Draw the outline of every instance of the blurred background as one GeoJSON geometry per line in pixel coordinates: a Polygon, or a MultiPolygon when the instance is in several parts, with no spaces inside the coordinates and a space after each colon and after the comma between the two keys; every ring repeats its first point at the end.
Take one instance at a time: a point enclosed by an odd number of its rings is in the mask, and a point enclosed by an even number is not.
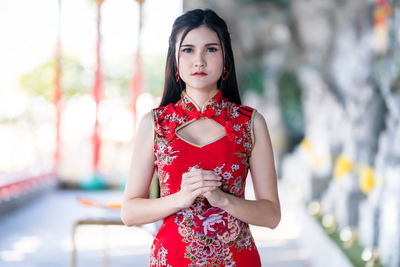
{"type": "MultiPolygon", "coordinates": [[[[400,266],[400,0],[234,0],[81,0],[55,1],[2,0],[0,7],[0,266],[146,266],[157,223],[129,228],[120,225],[119,212],[123,188],[127,177],[136,127],[143,115],[159,104],[162,91],[168,40],[174,19],[185,11],[197,8],[212,8],[227,22],[231,35],[242,102],[257,109],[266,119],[273,144],[282,208],[282,221],[275,230],[253,227],[252,231],[261,255],[263,266],[400,266]]],[[[157,177],[154,177],[149,196],[157,197],[157,177]]],[[[246,196],[253,199],[250,175],[246,196]]]]}

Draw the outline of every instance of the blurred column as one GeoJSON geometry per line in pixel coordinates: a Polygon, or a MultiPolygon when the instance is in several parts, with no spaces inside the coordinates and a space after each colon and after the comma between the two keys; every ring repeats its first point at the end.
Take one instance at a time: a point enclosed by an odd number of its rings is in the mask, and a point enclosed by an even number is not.
{"type": "Polygon", "coordinates": [[[98,164],[100,156],[101,141],[99,136],[99,132],[100,128],[98,120],[98,109],[99,103],[101,99],[102,83],[101,70],[101,57],[100,53],[101,47],[101,30],[100,32],[101,24],[101,7],[105,0],[95,0],[97,5],[97,30],[96,53],[96,60],[97,66],[96,64],[95,79],[93,89],[93,94],[96,105],[96,115],[95,122],[94,131],[92,139],[93,145],[93,170],[96,174],[98,171],[98,164]]]}
{"type": "Polygon", "coordinates": [[[134,139],[136,135],[137,117],[137,107],[136,105],[137,99],[142,90],[142,83],[141,62],[141,58],[140,54],[141,46],[141,35],[143,20],[143,6],[144,0],[135,0],[139,5],[139,24],[137,42],[137,48],[134,63],[134,72],[131,80],[132,98],[132,107],[134,126],[133,139],[134,139]]]}
{"type": "Polygon", "coordinates": [[[61,37],[60,39],[61,33],[61,16],[62,4],[61,0],[58,0],[58,25],[56,45],[55,58],[55,71],[54,86],[54,90],[53,101],[56,108],[56,141],[54,157],[55,163],[55,170],[57,171],[59,166],[60,158],[60,125],[61,113],[62,109],[61,102],[62,94],[60,78],[61,70],[61,37]]]}

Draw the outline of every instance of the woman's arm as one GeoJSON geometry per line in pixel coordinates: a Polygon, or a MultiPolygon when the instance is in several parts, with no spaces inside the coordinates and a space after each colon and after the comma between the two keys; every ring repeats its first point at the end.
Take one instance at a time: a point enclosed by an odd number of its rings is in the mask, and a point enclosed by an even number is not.
{"type": "Polygon", "coordinates": [[[151,113],[147,113],[142,120],[138,129],[135,142],[133,147],[133,151],[130,170],[125,189],[124,194],[121,213],[121,219],[125,225],[130,226],[154,222],[164,218],[178,211],[183,208],[189,207],[197,196],[214,189],[220,185],[218,177],[211,176],[207,175],[203,176],[193,176],[192,173],[184,173],[182,176],[181,191],[161,198],[151,199],[147,199],[149,187],[154,173],[154,167],[155,157],[153,149],[153,136],[152,117],[151,113]]]}
{"type": "Polygon", "coordinates": [[[245,222],[250,224],[268,227],[273,229],[279,224],[281,217],[281,213],[277,187],[277,180],[270,137],[264,117],[260,113],[255,113],[254,130],[255,141],[250,160],[250,169],[252,177],[256,200],[246,200],[224,192],[219,189],[203,194],[209,201],[211,205],[216,206],[226,211],[233,216],[245,222]]]}
{"type": "Polygon", "coordinates": [[[121,214],[121,218],[125,225],[130,226],[153,222],[161,219],[179,210],[173,195],[171,195],[162,199],[148,199],[148,191],[154,173],[155,165],[154,167],[155,157],[153,150],[153,136],[152,117],[151,113],[147,113],[143,118],[140,123],[133,147],[130,169],[124,193],[121,214]]]}

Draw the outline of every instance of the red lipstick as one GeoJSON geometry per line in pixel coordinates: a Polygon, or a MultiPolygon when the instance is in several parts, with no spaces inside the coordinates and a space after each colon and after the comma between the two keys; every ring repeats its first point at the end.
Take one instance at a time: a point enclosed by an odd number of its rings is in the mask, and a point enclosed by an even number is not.
{"type": "Polygon", "coordinates": [[[196,72],[191,75],[196,76],[203,76],[208,75],[206,73],[202,72],[196,72]]]}

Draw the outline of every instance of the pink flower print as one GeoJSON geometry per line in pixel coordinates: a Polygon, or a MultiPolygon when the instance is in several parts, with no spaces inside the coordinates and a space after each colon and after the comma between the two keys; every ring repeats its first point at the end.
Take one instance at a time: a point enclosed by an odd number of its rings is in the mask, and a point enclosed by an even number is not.
{"type": "Polygon", "coordinates": [[[235,241],[239,235],[241,230],[239,224],[236,219],[232,221],[230,220],[228,223],[227,231],[222,234],[223,235],[218,235],[218,239],[222,241],[222,242],[226,244],[232,241],[235,241]]]}
{"type": "Polygon", "coordinates": [[[201,214],[194,217],[193,220],[194,225],[196,228],[196,232],[198,236],[204,236],[209,239],[213,239],[217,235],[221,235],[227,230],[226,219],[227,221],[226,212],[218,208],[211,207],[201,214]]]}
{"type": "Polygon", "coordinates": [[[186,237],[190,235],[190,234],[187,228],[183,227],[179,227],[178,229],[178,233],[179,232],[181,236],[186,237]]]}
{"type": "Polygon", "coordinates": [[[217,166],[217,167],[213,169],[215,175],[217,175],[217,176],[222,174],[222,169],[225,165],[225,164],[224,162],[221,166],[217,166]]]}
{"type": "Polygon", "coordinates": [[[200,259],[196,262],[196,266],[203,266],[201,267],[206,266],[207,266],[208,263],[206,259],[200,259]]]}
{"type": "Polygon", "coordinates": [[[199,241],[192,241],[188,247],[187,246],[187,251],[192,255],[194,255],[197,259],[197,257],[200,258],[202,249],[204,248],[204,244],[199,241]]]}
{"type": "Polygon", "coordinates": [[[232,260],[227,261],[225,263],[225,267],[233,267],[237,264],[232,260]]]}
{"type": "Polygon", "coordinates": [[[239,116],[238,112],[239,108],[240,107],[233,107],[231,115],[231,118],[235,118],[239,116]]]}
{"type": "Polygon", "coordinates": [[[246,239],[250,238],[250,233],[248,229],[244,229],[242,232],[242,236],[241,237],[242,239],[246,239]]]}
{"type": "Polygon", "coordinates": [[[198,240],[194,241],[193,240],[187,248],[187,251],[198,260],[203,259],[214,259],[216,255],[219,255],[222,251],[222,246],[221,242],[216,241],[211,243],[212,244],[206,244],[198,240]]]}
{"type": "Polygon", "coordinates": [[[222,175],[222,177],[226,180],[228,180],[232,178],[233,177],[231,173],[227,171],[225,171],[222,175]]]}
{"type": "Polygon", "coordinates": [[[238,164],[234,164],[231,166],[231,170],[234,171],[238,170],[239,169],[239,165],[238,164]]]}
{"type": "Polygon", "coordinates": [[[234,124],[233,127],[235,131],[240,131],[241,126],[238,124],[234,124]]]}

